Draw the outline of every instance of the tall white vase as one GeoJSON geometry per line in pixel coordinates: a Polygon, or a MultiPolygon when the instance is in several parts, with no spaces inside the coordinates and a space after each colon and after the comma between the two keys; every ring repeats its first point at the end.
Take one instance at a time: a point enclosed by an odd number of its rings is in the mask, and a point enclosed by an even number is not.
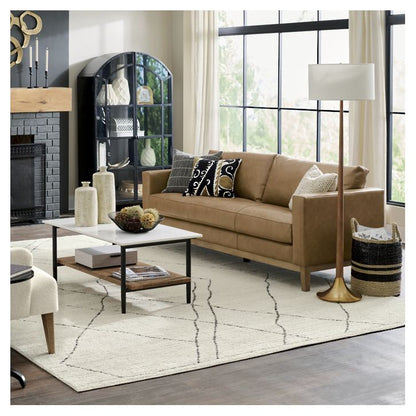
{"type": "Polygon", "coordinates": [[[116,210],[115,187],[115,183],[114,174],[111,172],[107,172],[107,166],[101,166],[100,171],[93,174],[93,187],[97,190],[98,212],[98,224],[112,223],[107,214],[116,210]]]}
{"type": "Polygon", "coordinates": [[[149,138],[145,139],[145,146],[142,151],[140,157],[140,162],[142,166],[155,166],[156,162],[156,158],[154,150],[151,146],[151,140],[152,139],[149,138]]]}
{"type": "Polygon", "coordinates": [[[95,188],[89,186],[90,182],[88,181],[81,182],[82,186],[75,189],[74,201],[75,209],[75,226],[85,227],[96,226],[98,222],[98,211],[97,192],[95,188]]]}
{"type": "Polygon", "coordinates": [[[118,64],[117,67],[118,68],[116,78],[113,80],[112,85],[113,90],[117,98],[117,105],[126,105],[130,103],[130,94],[128,82],[124,75],[124,64],[118,64]]]}
{"type": "Polygon", "coordinates": [[[102,106],[107,105],[116,105],[117,103],[117,96],[114,92],[112,84],[107,84],[107,86],[104,84],[101,89],[97,97],[97,104],[102,106]],[[107,92],[107,102],[106,99],[106,90],[107,92]]]}

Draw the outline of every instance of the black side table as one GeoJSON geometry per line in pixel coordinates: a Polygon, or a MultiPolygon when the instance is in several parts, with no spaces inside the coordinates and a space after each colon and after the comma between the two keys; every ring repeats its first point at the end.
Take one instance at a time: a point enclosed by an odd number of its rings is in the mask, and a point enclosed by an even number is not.
{"type": "MultiPolygon", "coordinates": [[[[27,268],[22,268],[22,266],[18,267],[15,265],[11,265],[11,276],[10,283],[13,284],[23,282],[32,278],[34,274],[30,266],[25,267],[27,268]],[[15,269],[19,269],[18,273],[15,269]],[[14,274],[16,271],[16,275],[14,274]]],[[[26,381],[24,375],[11,367],[11,377],[16,378],[19,382],[23,389],[26,385],[26,381]]]]}

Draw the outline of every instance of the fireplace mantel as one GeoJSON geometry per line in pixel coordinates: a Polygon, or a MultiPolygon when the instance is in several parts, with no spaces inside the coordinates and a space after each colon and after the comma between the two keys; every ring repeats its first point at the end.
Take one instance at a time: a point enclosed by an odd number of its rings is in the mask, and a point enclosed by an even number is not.
{"type": "Polygon", "coordinates": [[[50,112],[66,112],[72,110],[72,88],[64,88],[56,87],[54,88],[11,88],[11,104],[10,109],[11,113],[27,113],[50,112]]]}

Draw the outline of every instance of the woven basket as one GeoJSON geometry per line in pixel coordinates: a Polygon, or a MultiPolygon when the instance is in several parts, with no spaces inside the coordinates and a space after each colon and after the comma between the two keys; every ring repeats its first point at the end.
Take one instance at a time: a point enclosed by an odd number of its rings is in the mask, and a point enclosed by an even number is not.
{"type": "Polygon", "coordinates": [[[358,223],[356,219],[352,217],[351,222],[352,235],[351,278],[351,287],[352,291],[365,295],[374,296],[396,296],[400,294],[401,286],[402,244],[400,234],[396,224],[392,224],[392,238],[386,241],[370,240],[357,237],[353,235],[357,231],[358,223]]]}

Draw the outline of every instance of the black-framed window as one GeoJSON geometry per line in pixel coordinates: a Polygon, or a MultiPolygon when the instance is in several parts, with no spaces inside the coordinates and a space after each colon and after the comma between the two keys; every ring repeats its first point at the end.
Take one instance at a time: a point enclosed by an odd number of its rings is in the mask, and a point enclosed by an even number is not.
{"type": "MultiPolygon", "coordinates": [[[[336,63],[349,61],[348,36],[348,11],[249,11],[219,12],[220,78],[220,147],[225,150],[280,153],[305,159],[338,163],[339,104],[335,101],[308,101],[307,68],[310,63],[336,63]]],[[[344,125],[346,137],[348,134],[348,101],[344,106],[344,125]]],[[[348,162],[348,143],[346,143],[344,163],[348,162]]]]}
{"type": "Polygon", "coordinates": [[[405,206],[405,16],[404,12],[386,11],[386,93],[387,147],[387,173],[386,196],[388,204],[401,206],[405,206]]]}

